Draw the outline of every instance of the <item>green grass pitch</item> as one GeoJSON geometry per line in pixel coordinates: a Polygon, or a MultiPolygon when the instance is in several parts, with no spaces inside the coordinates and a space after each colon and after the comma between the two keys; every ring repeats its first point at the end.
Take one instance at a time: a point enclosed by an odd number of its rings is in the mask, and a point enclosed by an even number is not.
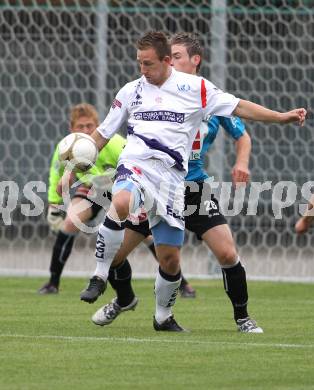
{"type": "Polygon", "coordinates": [[[249,282],[250,303],[249,307],[250,313],[264,329],[264,334],[238,334],[232,316],[231,306],[223,290],[222,281],[192,281],[198,293],[196,300],[178,298],[174,312],[179,323],[191,331],[183,334],[156,333],[152,327],[152,318],[154,311],[153,280],[134,280],[134,287],[140,300],[136,311],[121,314],[114,323],[106,327],[95,326],[90,320],[91,314],[114,296],[110,287],[94,305],[89,305],[79,300],[79,292],[86,286],[86,280],[64,278],[60,294],[55,296],[39,296],[35,292],[45,280],[41,278],[9,278],[1,277],[0,282],[0,390],[46,390],[71,389],[75,390],[120,389],[200,389],[235,390],[258,389],[295,390],[314,389],[314,284],[273,283],[269,282],[249,282]]]}

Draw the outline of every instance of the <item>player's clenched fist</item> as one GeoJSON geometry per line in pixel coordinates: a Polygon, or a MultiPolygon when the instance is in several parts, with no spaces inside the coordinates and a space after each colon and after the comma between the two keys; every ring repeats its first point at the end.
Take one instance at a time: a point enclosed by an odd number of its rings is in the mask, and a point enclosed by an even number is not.
{"type": "Polygon", "coordinates": [[[250,172],[246,164],[244,164],[236,163],[232,170],[232,178],[233,184],[237,187],[240,185],[248,183],[248,182],[250,178],[250,172]]]}
{"type": "Polygon", "coordinates": [[[307,113],[307,111],[303,108],[299,108],[285,113],[281,113],[281,118],[283,119],[279,122],[284,123],[299,122],[297,123],[301,126],[305,125],[304,124],[307,113]]]}

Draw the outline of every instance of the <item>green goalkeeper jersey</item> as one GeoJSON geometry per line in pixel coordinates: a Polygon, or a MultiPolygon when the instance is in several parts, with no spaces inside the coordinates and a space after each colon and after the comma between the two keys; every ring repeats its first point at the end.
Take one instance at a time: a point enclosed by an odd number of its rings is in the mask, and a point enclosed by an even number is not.
{"type": "MultiPolygon", "coordinates": [[[[106,174],[106,170],[112,168],[116,168],[120,154],[126,143],[126,139],[121,136],[116,134],[110,140],[104,148],[100,152],[94,166],[86,172],[76,172],[76,178],[88,186],[91,186],[90,181],[91,177],[101,176],[106,174]]],[[[62,197],[57,192],[57,186],[64,172],[64,166],[60,162],[58,158],[58,145],[56,147],[51,161],[49,175],[48,200],[48,204],[62,204],[63,202],[62,197]]]]}

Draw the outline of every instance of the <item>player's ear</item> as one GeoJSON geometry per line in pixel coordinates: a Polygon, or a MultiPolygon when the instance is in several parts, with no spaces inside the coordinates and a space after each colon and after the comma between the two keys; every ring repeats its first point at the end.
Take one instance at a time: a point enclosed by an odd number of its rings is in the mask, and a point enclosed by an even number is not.
{"type": "Polygon", "coordinates": [[[164,61],[169,65],[173,64],[172,63],[172,59],[171,56],[165,56],[163,60],[164,61]]]}
{"type": "Polygon", "coordinates": [[[197,67],[200,64],[201,60],[201,59],[200,55],[196,55],[198,54],[194,55],[191,57],[191,61],[193,64],[193,65],[197,67]]]}

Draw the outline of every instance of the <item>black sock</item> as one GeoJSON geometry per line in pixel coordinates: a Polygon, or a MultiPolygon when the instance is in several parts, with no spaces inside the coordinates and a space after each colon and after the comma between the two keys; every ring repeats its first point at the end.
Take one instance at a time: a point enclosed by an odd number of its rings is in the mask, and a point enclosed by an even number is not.
{"type": "Polygon", "coordinates": [[[59,230],[53,249],[51,261],[50,266],[50,271],[51,275],[50,279],[50,283],[57,287],[59,286],[60,280],[61,275],[65,264],[72,250],[73,245],[75,236],[73,235],[69,235],[59,230]]]}
{"type": "Polygon", "coordinates": [[[182,276],[181,269],[176,275],[172,275],[168,274],[162,270],[160,266],[159,267],[159,272],[162,277],[163,278],[168,281],[173,282],[174,282],[180,279],[182,276]]]}
{"type": "Polygon", "coordinates": [[[153,241],[149,246],[148,244],[148,248],[151,252],[155,258],[156,260],[157,258],[155,247],[153,241]]]}
{"type": "Polygon", "coordinates": [[[248,300],[248,296],[245,270],[240,261],[234,267],[228,268],[222,268],[223,280],[224,284],[224,288],[232,303],[234,311],[234,316],[235,322],[236,320],[248,317],[247,306],[248,300]]]}
{"type": "Polygon", "coordinates": [[[130,264],[126,258],[125,261],[117,267],[110,267],[109,271],[108,280],[113,288],[117,294],[117,300],[118,304],[122,307],[127,306],[131,303],[135,296],[131,283],[132,274],[132,270],[130,264]]]}

